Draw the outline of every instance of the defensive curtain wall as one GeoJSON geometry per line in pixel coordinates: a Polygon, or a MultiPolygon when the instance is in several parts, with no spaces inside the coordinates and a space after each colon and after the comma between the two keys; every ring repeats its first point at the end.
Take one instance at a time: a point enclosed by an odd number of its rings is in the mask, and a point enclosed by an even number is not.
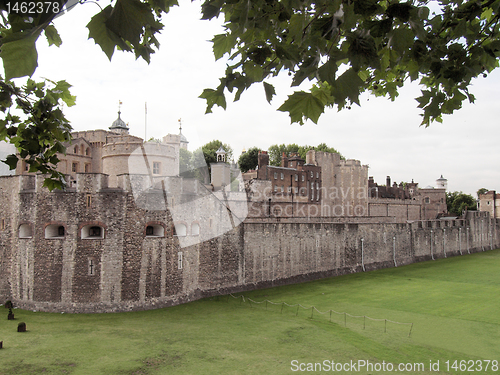
{"type": "MultiPolygon", "coordinates": [[[[108,188],[106,174],[78,174],[76,187],[63,192],[49,192],[41,186],[43,179],[39,176],[8,176],[0,178],[0,297],[2,301],[11,299],[15,305],[26,309],[59,312],[112,312],[148,309],[172,305],[222,293],[248,290],[394,266],[492,249],[500,246],[500,221],[489,217],[487,212],[468,213],[465,219],[421,221],[406,223],[376,222],[375,218],[248,218],[242,223],[228,213],[227,205],[212,204],[206,217],[200,214],[197,221],[178,219],[175,227],[169,210],[157,210],[166,203],[176,205],[168,195],[174,190],[186,189],[186,202],[199,194],[197,186],[180,180],[170,180],[168,189],[151,189],[144,195],[135,197],[130,190],[134,182],[130,175],[119,176],[118,188],[108,188]],[[219,237],[220,225],[226,225],[219,237]]],[[[231,205],[231,195],[224,200],[231,205]]]]}

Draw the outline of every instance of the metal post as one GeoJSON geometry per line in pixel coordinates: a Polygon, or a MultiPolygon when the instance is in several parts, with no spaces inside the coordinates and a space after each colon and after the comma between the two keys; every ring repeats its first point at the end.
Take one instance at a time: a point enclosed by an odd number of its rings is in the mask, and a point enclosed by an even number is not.
{"type": "Polygon", "coordinates": [[[461,232],[462,228],[459,228],[459,249],[460,255],[462,255],[461,244],[461,232]]]}
{"type": "Polygon", "coordinates": [[[397,267],[396,258],[396,238],[394,235],[393,240],[393,259],[395,267],[397,267]]]}
{"type": "Polygon", "coordinates": [[[444,257],[447,258],[446,253],[446,240],[445,242],[446,238],[446,233],[444,227],[443,229],[443,247],[444,257]]]}
{"type": "Polygon", "coordinates": [[[364,240],[365,239],[361,238],[361,247],[362,255],[361,253],[362,257],[362,267],[363,271],[365,271],[364,260],[364,240]]]}
{"type": "Polygon", "coordinates": [[[433,230],[431,230],[430,233],[430,246],[431,256],[432,260],[434,260],[433,249],[433,230]]]}

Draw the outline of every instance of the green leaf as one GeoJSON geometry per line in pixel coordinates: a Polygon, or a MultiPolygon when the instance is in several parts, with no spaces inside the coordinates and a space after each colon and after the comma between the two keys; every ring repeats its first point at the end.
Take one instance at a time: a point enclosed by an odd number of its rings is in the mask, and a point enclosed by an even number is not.
{"type": "Polygon", "coordinates": [[[206,99],[207,103],[207,106],[206,113],[212,113],[212,108],[215,104],[225,109],[226,107],[226,102],[224,94],[221,91],[212,89],[205,89],[201,95],[200,94],[199,98],[206,99]]]}
{"type": "Polygon", "coordinates": [[[335,82],[335,84],[332,89],[332,93],[334,97],[337,104],[339,104],[347,99],[359,105],[359,99],[360,89],[364,84],[363,80],[359,76],[355,70],[352,67],[342,74],[335,82]]]}
{"type": "Polygon", "coordinates": [[[276,94],[274,86],[265,82],[263,82],[264,87],[267,101],[270,103],[271,103],[273,96],[276,94]]]}
{"type": "Polygon", "coordinates": [[[58,47],[62,44],[62,41],[56,29],[53,25],[49,25],[45,30],[45,35],[49,44],[49,46],[54,45],[58,47]]]}
{"type": "Polygon", "coordinates": [[[415,37],[414,33],[408,28],[404,27],[399,27],[401,28],[394,29],[390,34],[389,42],[393,50],[395,50],[400,55],[402,55],[413,46],[415,37]]]}
{"type": "Polygon", "coordinates": [[[319,118],[319,117],[324,111],[324,106],[319,99],[312,94],[302,91],[300,91],[288,96],[288,99],[277,109],[280,111],[289,113],[292,123],[296,122],[302,125],[304,124],[304,119],[310,119],[316,124],[319,118]]]}
{"type": "Polygon", "coordinates": [[[218,60],[226,53],[230,53],[236,42],[236,38],[231,34],[218,34],[212,39],[213,45],[213,52],[216,60],[218,60]]]}
{"type": "Polygon", "coordinates": [[[113,10],[106,21],[106,26],[118,36],[129,42],[135,46],[139,46],[144,27],[153,25],[158,26],[149,7],[144,3],[138,0],[117,0],[117,1],[113,10]]]}
{"type": "Polygon", "coordinates": [[[36,41],[40,35],[40,31],[34,34],[29,34],[25,37],[20,39],[2,44],[1,48],[0,57],[2,58],[4,67],[6,80],[26,76],[31,76],[38,66],[37,61],[36,41]]]}
{"type": "Polygon", "coordinates": [[[10,170],[12,170],[16,169],[18,158],[16,155],[12,154],[7,156],[5,161],[3,161],[4,163],[8,165],[10,170]]]}
{"type": "Polygon", "coordinates": [[[111,6],[107,6],[107,7],[97,14],[92,17],[90,22],[86,25],[89,30],[89,39],[93,38],[96,44],[98,44],[107,56],[110,61],[113,54],[116,46],[118,45],[117,36],[111,31],[106,27],[106,22],[110,15],[113,9],[111,6]]]}
{"type": "Polygon", "coordinates": [[[65,102],[68,107],[75,105],[76,101],[76,96],[71,95],[69,89],[71,86],[70,84],[63,80],[62,80],[58,82],[53,90],[54,91],[59,91],[60,93],[59,95],[61,99],[65,102]]]}

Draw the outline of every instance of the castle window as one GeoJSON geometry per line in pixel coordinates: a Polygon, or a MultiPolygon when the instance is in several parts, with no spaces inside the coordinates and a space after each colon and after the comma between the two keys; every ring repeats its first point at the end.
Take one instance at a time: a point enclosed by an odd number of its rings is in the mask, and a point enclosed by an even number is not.
{"type": "Polygon", "coordinates": [[[316,178],[319,178],[319,172],[316,172],[316,178]]]}
{"type": "Polygon", "coordinates": [[[77,154],[78,154],[78,151],[79,149],[77,144],[75,147],[74,145],[74,153],[77,154]]]}
{"type": "Polygon", "coordinates": [[[427,204],[431,203],[430,202],[430,198],[429,197],[425,197],[424,202],[427,204]]]}
{"type": "Polygon", "coordinates": [[[86,225],[88,226],[84,226],[81,230],[81,238],[84,239],[102,239],[104,238],[104,234],[105,232],[103,227],[95,225],[86,225]]]}
{"type": "Polygon", "coordinates": [[[32,238],[32,228],[30,224],[21,224],[19,227],[19,238],[32,238]]]}
{"type": "Polygon", "coordinates": [[[284,178],[284,174],[282,172],[281,174],[281,180],[285,179],[284,178]]]}
{"type": "Polygon", "coordinates": [[[160,162],[153,162],[153,174],[159,175],[160,173],[160,162]]]}
{"type": "Polygon", "coordinates": [[[194,236],[196,236],[200,234],[200,228],[199,224],[195,222],[196,223],[192,223],[191,230],[191,234],[194,236]]]}
{"type": "Polygon", "coordinates": [[[289,167],[293,167],[293,162],[289,162],[289,167]]]}
{"type": "Polygon", "coordinates": [[[295,174],[295,181],[298,181],[298,176],[299,175],[295,174]]]}
{"type": "Polygon", "coordinates": [[[298,187],[295,187],[295,194],[299,193],[298,192],[298,187]]]}
{"type": "Polygon", "coordinates": [[[314,173],[315,172],[311,171],[311,178],[314,178],[314,173]]]}
{"type": "Polygon", "coordinates": [[[164,228],[162,225],[156,224],[151,224],[153,225],[148,225],[146,228],[146,237],[164,237],[164,228]]]}
{"type": "Polygon", "coordinates": [[[24,169],[26,172],[29,171],[29,164],[25,162],[24,163],[24,169]]]}
{"type": "Polygon", "coordinates": [[[305,175],[302,175],[302,182],[306,181],[305,180],[305,175]]]}
{"type": "Polygon", "coordinates": [[[6,226],[5,223],[5,219],[1,219],[0,228],[1,230],[5,230],[6,226]]]}
{"type": "Polygon", "coordinates": [[[175,227],[175,231],[177,236],[179,237],[183,237],[187,235],[187,228],[185,224],[176,224],[175,227]]]}
{"type": "Polygon", "coordinates": [[[290,193],[291,193],[292,189],[293,188],[289,186],[288,188],[287,186],[287,192],[290,193]]]}
{"type": "Polygon", "coordinates": [[[278,174],[276,173],[278,172],[274,172],[274,179],[277,179],[278,174]]]}
{"type": "Polygon", "coordinates": [[[183,267],[183,254],[182,252],[178,252],[178,268],[180,271],[183,267]]]}
{"type": "Polygon", "coordinates": [[[45,237],[46,239],[57,238],[64,238],[65,234],[65,228],[63,225],[55,224],[50,224],[45,227],[45,237]]]}
{"type": "Polygon", "coordinates": [[[87,194],[86,197],[86,206],[87,208],[91,207],[92,203],[92,198],[91,194],[87,194]]]}
{"type": "Polygon", "coordinates": [[[90,148],[86,148],[85,154],[87,155],[85,156],[90,156],[90,148]]]}
{"type": "Polygon", "coordinates": [[[72,163],[72,172],[76,172],[74,173],[78,172],[78,163],[72,163]]]}
{"type": "Polygon", "coordinates": [[[87,163],[85,165],[84,171],[85,169],[85,173],[90,173],[91,171],[91,164],[87,163]]]}
{"type": "Polygon", "coordinates": [[[278,187],[276,184],[274,187],[274,192],[277,192],[278,191],[278,187]]]}

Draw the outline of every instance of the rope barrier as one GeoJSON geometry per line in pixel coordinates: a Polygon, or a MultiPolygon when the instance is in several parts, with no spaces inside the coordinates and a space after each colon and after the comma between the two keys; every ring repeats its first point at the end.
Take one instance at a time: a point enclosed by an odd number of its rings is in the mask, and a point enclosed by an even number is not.
{"type": "MultiPolygon", "coordinates": [[[[314,313],[314,309],[318,313],[322,315],[329,313],[330,316],[329,321],[332,322],[332,313],[340,315],[344,315],[344,326],[347,327],[347,317],[356,318],[356,319],[363,318],[363,329],[367,328],[366,327],[366,319],[373,321],[384,322],[384,333],[388,332],[387,331],[387,322],[402,325],[410,325],[410,330],[408,336],[410,338],[413,328],[413,323],[409,323],[393,321],[388,319],[382,319],[372,318],[368,316],[363,315],[363,316],[352,315],[346,312],[339,312],[332,309],[323,312],[319,310],[314,306],[308,307],[302,305],[298,303],[292,305],[285,302],[274,302],[267,299],[262,301],[256,301],[248,297],[245,299],[244,295],[236,296],[230,293],[227,298],[228,302],[230,297],[237,299],[241,298],[240,304],[247,301],[249,302],[250,307],[252,307],[252,302],[256,304],[261,304],[265,303],[266,311],[268,303],[272,305],[281,305],[281,314],[283,313],[283,309],[285,305],[289,307],[297,307],[296,316],[298,316],[299,308],[306,309],[311,309],[311,319],[313,319],[314,313]]],[[[219,300],[219,296],[217,296],[216,300],[219,300]]]]}

